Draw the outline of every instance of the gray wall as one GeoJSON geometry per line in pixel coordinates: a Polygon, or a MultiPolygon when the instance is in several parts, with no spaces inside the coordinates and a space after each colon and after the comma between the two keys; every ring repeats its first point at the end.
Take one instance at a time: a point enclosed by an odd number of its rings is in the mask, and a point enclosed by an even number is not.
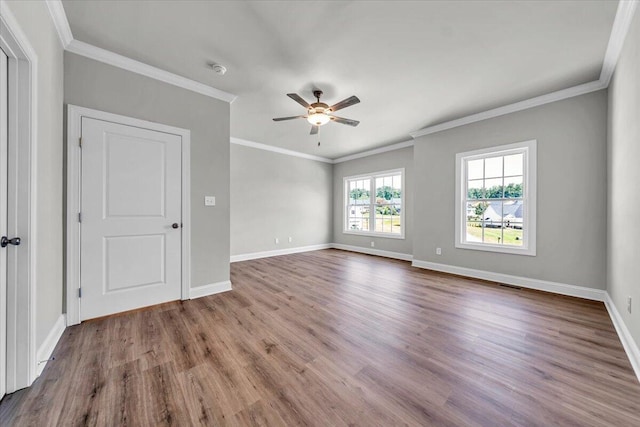
{"type": "Polygon", "coordinates": [[[230,104],[80,56],[65,51],[64,58],[64,103],[76,105],[188,129],[191,133],[191,286],[195,287],[229,280],[230,217],[229,173],[230,104]],[[216,207],[204,207],[204,195],[216,195],[216,207]]]}
{"type": "Polygon", "coordinates": [[[37,206],[35,245],[36,249],[36,296],[36,349],[40,347],[61,314],[63,309],[62,296],[63,289],[62,278],[63,257],[62,234],[63,213],[62,206],[62,151],[61,147],[63,123],[62,115],[63,93],[63,50],[45,2],[7,2],[9,7],[34,49],[38,57],[37,70],[37,103],[36,184],[37,206]]]}
{"type": "Polygon", "coordinates": [[[334,217],[333,232],[333,243],[356,246],[371,249],[371,240],[376,244],[374,249],[407,254],[411,254],[413,246],[413,219],[414,208],[413,177],[414,173],[413,162],[413,147],[406,148],[335,164],[333,174],[333,195],[334,199],[333,206],[334,217]],[[366,236],[361,236],[343,233],[344,215],[344,201],[343,178],[347,176],[384,171],[405,167],[404,191],[405,199],[405,238],[401,239],[366,236]]]}
{"type": "Polygon", "coordinates": [[[608,198],[607,202],[608,224],[607,260],[608,274],[608,292],[636,343],[640,344],[640,251],[638,245],[640,241],[640,197],[637,192],[640,181],[640,46],[640,11],[636,11],[622,51],[609,89],[608,182],[608,198]],[[627,312],[627,299],[630,295],[633,299],[632,313],[627,312]]]}
{"type": "Polygon", "coordinates": [[[418,138],[414,147],[415,171],[415,206],[414,243],[414,259],[600,289],[605,289],[606,271],[606,139],[607,95],[606,90],[588,94],[418,138]],[[454,248],[455,154],[461,152],[522,141],[537,139],[537,256],[512,255],[454,248]],[[442,247],[442,256],[435,255],[435,247],[442,247]]]}
{"type": "Polygon", "coordinates": [[[265,251],[279,250],[312,245],[331,243],[332,211],[332,165],[325,163],[232,144],[231,149],[231,255],[237,255],[265,251]],[[279,244],[275,244],[275,237],[279,238],[279,244]],[[292,237],[293,241],[289,244],[288,237],[292,237]]]}

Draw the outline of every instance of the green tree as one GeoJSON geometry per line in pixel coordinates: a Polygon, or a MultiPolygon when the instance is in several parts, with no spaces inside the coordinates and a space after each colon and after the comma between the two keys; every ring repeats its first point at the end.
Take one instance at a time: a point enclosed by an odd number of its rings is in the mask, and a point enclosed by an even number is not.
{"type": "Polygon", "coordinates": [[[477,204],[474,209],[474,213],[479,217],[481,217],[489,206],[489,203],[487,202],[481,202],[477,204]]]}
{"type": "Polygon", "coordinates": [[[393,198],[400,198],[401,196],[401,189],[394,188],[390,186],[385,186],[377,188],[376,193],[376,197],[378,198],[382,198],[386,200],[390,200],[393,198]]]}
{"type": "Polygon", "coordinates": [[[387,205],[383,206],[376,206],[376,213],[380,215],[399,215],[399,210],[394,206],[390,205],[387,205]]]}
{"type": "Polygon", "coordinates": [[[468,198],[471,199],[477,199],[484,198],[484,191],[483,189],[475,188],[470,188],[468,191],[468,198]]]}
{"type": "Polygon", "coordinates": [[[505,187],[504,190],[504,197],[507,198],[511,198],[522,197],[523,193],[522,186],[522,184],[515,184],[511,183],[505,187]]]}
{"type": "Polygon", "coordinates": [[[511,198],[522,197],[523,192],[522,189],[522,184],[517,184],[511,183],[504,187],[499,185],[484,189],[472,188],[468,190],[468,199],[480,199],[485,198],[489,199],[502,198],[511,198]],[[503,187],[504,189],[504,197],[503,194],[503,187]]]}
{"type": "Polygon", "coordinates": [[[361,200],[368,199],[369,197],[369,191],[364,189],[358,188],[356,188],[350,191],[350,198],[354,200],[361,200]]]}

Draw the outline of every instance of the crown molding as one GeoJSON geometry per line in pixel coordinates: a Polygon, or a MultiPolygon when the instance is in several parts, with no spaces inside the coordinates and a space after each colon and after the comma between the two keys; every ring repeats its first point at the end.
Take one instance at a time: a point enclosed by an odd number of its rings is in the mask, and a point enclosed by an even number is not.
{"type": "Polygon", "coordinates": [[[427,135],[461,126],[531,108],[604,89],[608,87],[614,71],[634,14],[638,0],[621,0],[618,5],[599,79],[594,81],[525,100],[504,106],[427,127],[410,133],[411,137],[415,139],[421,136],[427,135]]]}
{"type": "Polygon", "coordinates": [[[522,101],[475,114],[424,128],[410,133],[411,137],[416,138],[473,123],[505,115],[573,97],[607,88],[605,84],[599,80],[591,82],[572,87],[522,101]]]}
{"type": "Polygon", "coordinates": [[[60,39],[63,49],[67,48],[73,39],[73,36],[61,0],[46,0],[46,4],[60,39]]]}
{"type": "Polygon", "coordinates": [[[138,61],[99,47],[74,39],[61,0],[46,0],[46,4],[64,49],[70,52],[148,77],[207,96],[230,103],[236,99],[236,95],[217,89],[213,87],[138,61]]]}
{"type": "Polygon", "coordinates": [[[335,159],[333,161],[334,164],[348,161],[360,158],[367,157],[378,154],[396,150],[414,146],[414,140],[409,140],[398,143],[374,149],[369,150],[346,156],[335,159]]]}
{"type": "MultiPolygon", "coordinates": [[[[418,137],[497,117],[607,88],[612,76],[634,14],[638,0],[620,0],[616,13],[599,80],[594,81],[471,115],[420,129],[409,134],[414,139],[418,137]]],[[[163,70],[86,43],[74,40],[70,28],[61,0],[45,0],[62,44],[66,50],[96,60],[208,96],[231,103],[235,100],[236,96],[201,83],[163,70]]],[[[400,143],[339,158],[334,160],[251,142],[245,140],[247,146],[330,163],[338,163],[406,147],[400,143]]]]}
{"type": "Polygon", "coordinates": [[[331,164],[335,162],[331,159],[319,156],[312,155],[291,150],[281,148],[265,144],[242,139],[233,137],[230,137],[230,143],[232,144],[244,146],[262,150],[269,151],[281,154],[327,163],[331,164]]]}
{"type": "Polygon", "coordinates": [[[236,95],[231,94],[201,83],[172,73],[118,54],[75,39],[70,42],[66,49],[70,52],[123,69],[201,94],[207,96],[231,103],[236,99],[236,95]]]}
{"type": "Polygon", "coordinates": [[[600,81],[604,83],[608,87],[624,44],[625,39],[632,21],[638,0],[621,0],[619,3],[607,48],[600,76],[600,81]]]}

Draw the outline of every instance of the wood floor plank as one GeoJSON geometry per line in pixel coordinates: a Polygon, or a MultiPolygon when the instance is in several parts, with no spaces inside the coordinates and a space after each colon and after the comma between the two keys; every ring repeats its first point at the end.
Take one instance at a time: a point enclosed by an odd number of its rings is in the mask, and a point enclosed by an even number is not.
{"type": "Polygon", "coordinates": [[[94,320],[67,328],[44,372],[29,389],[9,395],[0,404],[0,424],[10,426],[115,426],[197,425],[208,426],[421,426],[425,425],[460,426],[640,426],[640,386],[602,303],[522,289],[410,267],[407,262],[335,250],[324,250],[235,263],[231,267],[232,292],[168,304],[94,320]]]}

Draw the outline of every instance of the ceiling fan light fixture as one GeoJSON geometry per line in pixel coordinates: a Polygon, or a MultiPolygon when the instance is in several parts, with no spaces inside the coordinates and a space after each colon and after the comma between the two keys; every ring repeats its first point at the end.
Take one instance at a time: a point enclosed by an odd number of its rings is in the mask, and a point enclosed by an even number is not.
{"type": "Polygon", "coordinates": [[[321,126],[329,122],[330,118],[327,114],[318,112],[315,112],[308,115],[307,120],[310,124],[317,126],[321,126]]]}
{"type": "Polygon", "coordinates": [[[345,99],[331,106],[323,102],[319,102],[323,91],[315,90],[312,92],[318,101],[310,104],[297,94],[288,92],[287,96],[305,108],[307,112],[306,115],[272,118],[276,122],[301,118],[306,118],[308,122],[312,125],[310,134],[314,135],[318,134],[319,127],[324,125],[331,121],[342,124],[354,127],[358,125],[360,121],[333,116],[332,113],[339,110],[361,102],[355,95],[345,99]]]}

